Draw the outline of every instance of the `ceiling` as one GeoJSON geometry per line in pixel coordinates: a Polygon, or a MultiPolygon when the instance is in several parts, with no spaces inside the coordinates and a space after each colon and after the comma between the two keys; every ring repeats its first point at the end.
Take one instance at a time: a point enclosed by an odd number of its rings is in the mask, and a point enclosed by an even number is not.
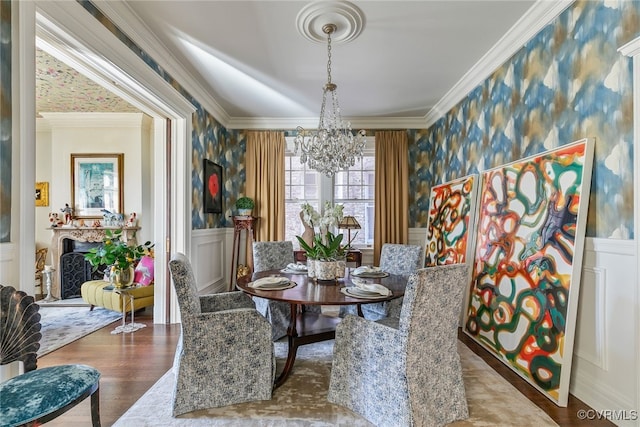
{"type": "MultiPolygon", "coordinates": [[[[238,121],[254,118],[290,119],[318,117],[323,87],[327,80],[327,41],[314,42],[304,37],[297,27],[296,16],[309,3],[305,1],[235,1],[149,0],[124,2],[129,15],[124,17],[133,28],[141,28],[152,33],[171,55],[167,60],[182,67],[179,80],[185,76],[203,91],[194,95],[211,101],[227,118],[238,121]]],[[[332,48],[332,81],[337,84],[342,114],[355,123],[360,118],[385,120],[390,118],[422,120],[514,26],[537,2],[528,0],[410,1],[359,1],[354,4],[363,14],[362,32],[353,40],[341,44],[337,33],[332,48]]],[[[38,56],[38,111],[136,111],[134,107],[110,94],[41,51],[38,56]]]]}
{"type": "Polygon", "coordinates": [[[36,49],[36,74],[35,78],[36,92],[36,111],[38,115],[44,112],[140,112],[135,107],[103,87],[84,76],[77,71],[41,49],[36,49]]]}

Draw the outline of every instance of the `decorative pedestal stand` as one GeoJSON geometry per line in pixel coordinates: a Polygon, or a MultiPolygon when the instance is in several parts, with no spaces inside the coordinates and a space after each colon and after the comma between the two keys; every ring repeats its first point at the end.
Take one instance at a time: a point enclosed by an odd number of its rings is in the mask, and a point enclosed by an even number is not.
{"type": "Polygon", "coordinates": [[[135,323],[134,318],[134,298],[133,294],[129,291],[136,287],[132,287],[127,289],[114,289],[114,293],[115,292],[123,296],[122,301],[123,301],[122,314],[122,324],[114,329],[111,334],[127,333],[134,332],[139,329],[143,328],[148,325],[140,323],[135,323]],[[131,308],[131,319],[130,323],[126,324],[126,316],[127,300],[131,308]]]}
{"type": "Polygon", "coordinates": [[[258,218],[250,216],[234,216],[232,217],[234,224],[234,239],[232,253],[231,271],[228,291],[233,291],[237,272],[237,265],[240,254],[240,235],[243,230],[247,232],[246,244],[248,248],[252,248],[253,242],[255,239],[255,223],[258,218]]]}
{"type": "Polygon", "coordinates": [[[45,278],[47,292],[47,296],[41,301],[46,302],[53,302],[58,300],[58,298],[52,296],[51,292],[52,284],[52,275],[56,270],[52,268],[47,270],[45,269],[42,273],[45,278]]]}

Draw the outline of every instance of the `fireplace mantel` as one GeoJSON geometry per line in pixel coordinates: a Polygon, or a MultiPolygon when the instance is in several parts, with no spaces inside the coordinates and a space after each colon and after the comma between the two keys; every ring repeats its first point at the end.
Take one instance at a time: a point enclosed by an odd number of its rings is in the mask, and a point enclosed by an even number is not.
{"type": "Polygon", "coordinates": [[[126,227],[122,228],[116,227],[66,227],[53,227],[49,228],[53,233],[51,242],[52,260],[52,266],[55,271],[52,276],[51,295],[57,298],[61,298],[61,292],[60,279],[61,275],[60,268],[60,257],[63,252],[63,245],[65,239],[73,240],[83,242],[102,242],[107,230],[123,230],[122,236],[129,244],[136,245],[136,233],[141,227],[126,227]]]}

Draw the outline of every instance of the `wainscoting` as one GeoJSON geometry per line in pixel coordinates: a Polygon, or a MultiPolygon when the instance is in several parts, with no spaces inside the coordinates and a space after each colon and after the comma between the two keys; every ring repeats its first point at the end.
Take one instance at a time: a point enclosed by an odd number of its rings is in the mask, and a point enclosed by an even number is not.
{"type": "MultiPolygon", "coordinates": [[[[212,293],[223,292],[227,290],[230,271],[231,251],[233,244],[233,228],[220,228],[216,229],[194,230],[191,240],[191,259],[197,284],[199,290],[207,289],[207,291],[212,293]]],[[[240,247],[244,248],[244,241],[240,247]]]]}
{"type": "MultiPolygon", "coordinates": [[[[637,258],[635,242],[630,240],[586,239],[577,321],[577,327],[570,387],[571,393],[597,410],[626,411],[626,418],[634,418],[630,412],[634,409],[638,415],[640,398],[635,384],[640,373],[639,359],[640,309],[638,295],[637,258]]],[[[637,414],[636,419],[610,419],[620,426],[638,426],[637,414]]]]}

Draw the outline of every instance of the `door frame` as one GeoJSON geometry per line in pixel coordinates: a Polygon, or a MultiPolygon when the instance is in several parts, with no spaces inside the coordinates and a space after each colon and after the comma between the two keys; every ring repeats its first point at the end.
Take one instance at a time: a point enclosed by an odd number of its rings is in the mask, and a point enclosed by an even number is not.
{"type": "MultiPolygon", "coordinates": [[[[34,75],[35,39],[57,53],[58,57],[153,118],[153,236],[156,252],[154,323],[174,323],[180,321],[175,293],[171,292],[170,281],[167,265],[172,252],[182,252],[190,257],[191,223],[191,122],[195,107],[79,4],[75,2],[36,1],[20,3],[20,75],[34,75]]],[[[35,79],[20,78],[20,139],[21,153],[35,150],[35,79]]],[[[35,161],[33,156],[20,155],[20,171],[30,171],[29,177],[20,177],[25,186],[35,183],[35,161]]],[[[21,225],[20,247],[24,250],[35,243],[35,212],[30,226],[21,225]]],[[[34,211],[31,192],[22,191],[21,204],[34,211]]],[[[23,263],[20,276],[25,278],[32,274],[32,262],[23,263]]]]}

